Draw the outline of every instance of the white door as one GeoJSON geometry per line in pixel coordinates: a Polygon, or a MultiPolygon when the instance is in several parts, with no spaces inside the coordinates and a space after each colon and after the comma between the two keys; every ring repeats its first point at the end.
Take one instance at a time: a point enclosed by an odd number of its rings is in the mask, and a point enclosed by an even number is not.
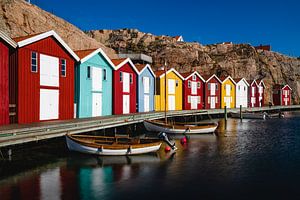
{"type": "Polygon", "coordinates": [[[47,120],[58,119],[59,117],[59,90],[49,89],[40,89],[40,120],[47,120]]]}
{"type": "Polygon", "coordinates": [[[59,85],[59,59],[56,57],[49,56],[42,54],[40,54],[40,85],[45,86],[49,86],[58,87],[59,85]]]}
{"type": "Polygon", "coordinates": [[[93,67],[92,68],[92,91],[102,91],[102,70],[101,68],[93,67]]]}
{"type": "Polygon", "coordinates": [[[168,94],[175,94],[175,79],[168,79],[168,94]]]}
{"type": "Polygon", "coordinates": [[[255,97],[251,97],[251,107],[254,107],[256,99],[255,97]]]}
{"type": "Polygon", "coordinates": [[[224,97],[225,106],[228,108],[232,107],[231,106],[231,97],[224,97]]]}
{"type": "Polygon", "coordinates": [[[175,95],[168,95],[168,110],[175,110],[175,95]]]}
{"type": "Polygon", "coordinates": [[[192,82],[191,85],[191,94],[193,95],[197,95],[197,82],[192,82]]]}
{"type": "Polygon", "coordinates": [[[215,100],[216,97],[209,97],[211,98],[210,103],[211,104],[210,108],[213,109],[215,108],[216,101],[215,100]]]}
{"type": "Polygon", "coordinates": [[[123,78],[123,92],[125,92],[129,93],[130,91],[130,74],[125,72],[122,72],[123,78]]]}
{"type": "Polygon", "coordinates": [[[215,95],[216,94],[215,90],[216,92],[216,84],[215,83],[211,83],[210,85],[211,93],[210,95],[215,95]]]}
{"type": "Polygon", "coordinates": [[[123,95],[123,114],[128,114],[130,111],[130,96],[128,95],[123,95]]]}
{"type": "Polygon", "coordinates": [[[149,94],[150,88],[150,78],[148,77],[143,77],[144,92],[145,94],[149,94]]]}
{"type": "Polygon", "coordinates": [[[102,116],[102,94],[100,93],[93,93],[92,96],[92,117],[102,116]]]}
{"type": "Polygon", "coordinates": [[[259,97],[259,107],[262,107],[262,97],[259,97]]]}
{"type": "Polygon", "coordinates": [[[226,91],[226,96],[230,96],[231,86],[232,85],[227,84],[225,85],[226,91]]]}
{"type": "Polygon", "coordinates": [[[150,104],[149,95],[146,95],[145,93],[144,98],[144,112],[149,112],[150,108],[150,104]]]}
{"type": "Polygon", "coordinates": [[[198,96],[191,96],[191,109],[198,109],[198,96]]]}

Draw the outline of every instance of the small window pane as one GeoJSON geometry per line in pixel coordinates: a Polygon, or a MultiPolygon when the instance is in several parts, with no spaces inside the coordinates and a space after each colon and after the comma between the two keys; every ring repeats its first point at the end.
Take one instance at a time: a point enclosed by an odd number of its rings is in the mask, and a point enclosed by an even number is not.
{"type": "Polygon", "coordinates": [[[133,76],[134,75],[130,74],[130,84],[134,83],[133,82],[133,76]]]}
{"type": "Polygon", "coordinates": [[[87,78],[90,79],[91,77],[91,69],[89,65],[87,68],[87,78]]]}
{"type": "Polygon", "coordinates": [[[188,88],[191,88],[191,82],[192,81],[188,80],[188,88]]]}
{"type": "Polygon", "coordinates": [[[107,80],[107,73],[106,69],[103,69],[103,80],[107,80]]]}
{"type": "Polygon", "coordinates": [[[65,59],[61,59],[61,76],[66,77],[66,60],[65,59]]]}
{"type": "Polygon", "coordinates": [[[121,83],[123,79],[122,75],[122,72],[120,72],[120,81],[121,83]]]}
{"type": "Polygon", "coordinates": [[[177,88],[179,83],[177,79],[176,81],[176,86],[177,88]]]}
{"type": "Polygon", "coordinates": [[[37,56],[37,52],[31,52],[31,72],[37,72],[38,70],[38,63],[37,56]]]}
{"type": "Polygon", "coordinates": [[[197,82],[197,88],[201,88],[201,83],[199,82],[197,82]]]}

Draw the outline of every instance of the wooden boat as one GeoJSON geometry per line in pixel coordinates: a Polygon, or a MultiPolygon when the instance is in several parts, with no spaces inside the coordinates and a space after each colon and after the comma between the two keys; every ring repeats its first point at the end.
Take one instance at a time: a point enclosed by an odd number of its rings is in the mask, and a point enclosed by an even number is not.
{"type": "Polygon", "coordinates": [[[144,124],[145,128],[149,131],[158,132],[164,132],[170,134],[198,134],[213,133],[216,129],[218,125],[217,123],[197,124],[184,124],[186,125],[180,124],[166,124],[166,123],[159,120],[144,120],[144,124]]]}
{"type": "Polygon", "coordinates": [[[284,118],[284,113],[280,112],[275,112],[277,113],[268,113],[267,117],[270,118],[284,118]]]}
{"type": "MultiPolygon", "coordinates": [[[[267,113],[263,112],[263,113],[247,112],[243,112],[242,114],[242,118],[245,119],[266,119],[267,115],[267,113]]],[[[240,112],[232,112],[231,114],[231,118],[240,118],[240,112]]]]}
{"type": "Polygon", "coordinates": [[[66,140],[69,150],[83,153],[101,155],[132,155],[149,153],[158,151],[163,141],[159,139],[141,138],[133,138],[121,136],[115,137],[98,136],[82,135],[74,135],[66,134],[66,140]]]}

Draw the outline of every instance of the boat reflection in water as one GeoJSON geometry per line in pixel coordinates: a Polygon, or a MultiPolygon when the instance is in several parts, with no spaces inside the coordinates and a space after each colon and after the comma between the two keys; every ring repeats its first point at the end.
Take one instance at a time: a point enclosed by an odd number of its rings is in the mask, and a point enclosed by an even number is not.
{"type": "MultiPolygon", "coordinates": [[[[282,199],[298,199],[296,198],[287,198],[299,193],[298,184],[300,177],[299,171],[300,163],[300,137],[299,133],[300,127],[300,112],[291,118],[263,120],[230,119],[226,122],[221,120],[215,134],[199,135],[190,135],[187,143],[182,142],[183,135],[176,135],[176,143],[177,149],[175,154],[165,151],[165,143],[156,154],[139,155],[135,156],[105,157],[100,157],[76,153],[71,153],[65,148],[66,155],[56,162],[51,161],[51,155],[35,158],[30,157],[28,161],[43,159],[48,161],[49,165],[39,165],[29,170],[24,170],[16,175],[1,176],[0,183],[0,200],[19,199],[109,199],[199,199],[237,199],[245,197],[249,199],[276,199],[276,197],[285,197],[282,199]]],[[[26,163],[23,159],[4,169],[0,164],[0,172],[4,172],[22,168],[26,163]]]]}

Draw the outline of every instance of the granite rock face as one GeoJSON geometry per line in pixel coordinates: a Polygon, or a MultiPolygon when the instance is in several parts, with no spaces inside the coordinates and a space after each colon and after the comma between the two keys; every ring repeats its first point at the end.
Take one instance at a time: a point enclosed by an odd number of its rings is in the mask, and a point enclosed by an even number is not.
{"type": "Polygon", "coordinates": [[[180,72],[187,72],[197,69],[202,75],[210,75],[214,73],[219,76],[226,75],[230,75],[234,78],[244,77],[247,79],[264,79],[267,88],[266,93],[266,99],[265,104],[272,100],[271,96],[273,84],[289,84],[293,90],[293,102],[298,104],[300,95],[300,59],[286,56],[282,54],[270,51],[257,50],[249,44],[216,44],[204,46],[195,42],[177,42],[173,37],[165,36],[157,36],[147,33],[142,33],[135,29],[121,29],[119,30],[98,30],[86,32],[92,37],[120,53],[131,53],[129,52],[144,53],[153,57],[153,65],[154,69],[162,66],[166,60],[169,67],[174,67],[180,72]]]}
{"type": "Polygon", "coordinates": [[[51,30],[56,31],[69,46],[74,50],[86,49],[93,48],[97,48],[101,47],[108,55],[112,57],[116,57],[115,51],[109,48],[92,38],[88,36],[82,31],[78,28],[66,21],[50,13],[45,11],[34,5],[30,4],[23,0],[0,0],[0,30],[4,31],[12,38],[16,37],[29,35],[44,32],[51,30]]]}

